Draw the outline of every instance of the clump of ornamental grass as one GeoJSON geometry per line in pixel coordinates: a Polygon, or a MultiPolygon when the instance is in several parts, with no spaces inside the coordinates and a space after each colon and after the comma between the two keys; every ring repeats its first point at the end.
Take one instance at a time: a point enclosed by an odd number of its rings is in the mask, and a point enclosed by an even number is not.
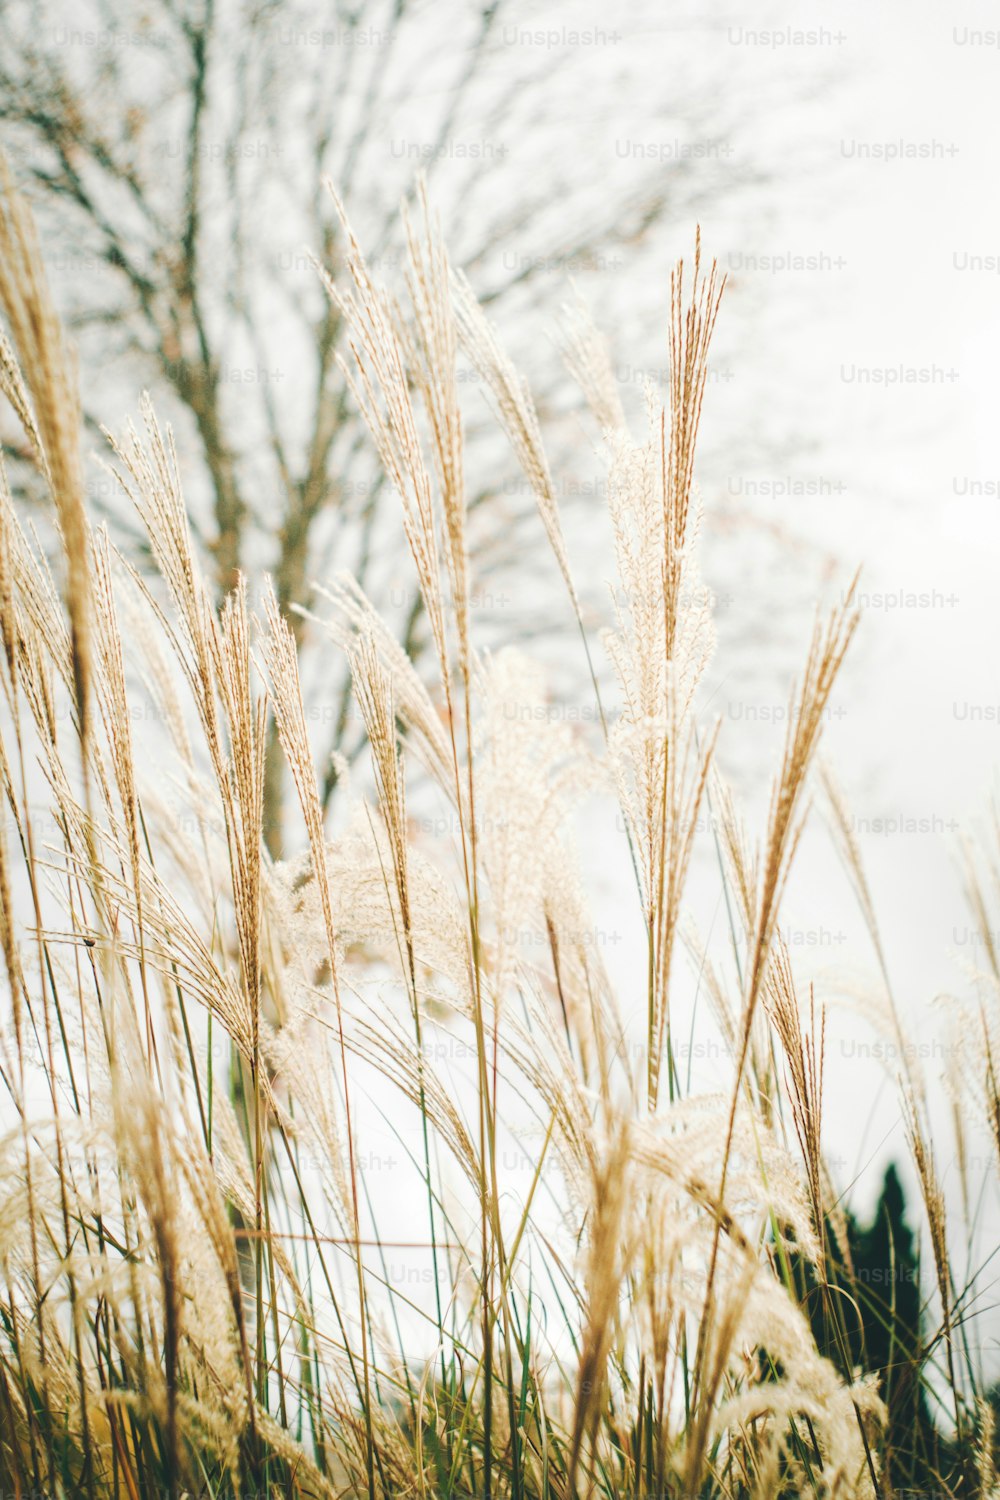
{"type": "MultiPolygon", "coordinates": [[[[583,619],[536,407],[465,280],[454,271],[425,200],[407,226],[406,308],[377,283],[343,217],[344,281],[324,280],[351,335],[347,375],[399,504],[434,650],[425,678],[350,577],[325,590],[330,651],[346,653],[370,750],[373,794],[327,829],[292,632],[271,591],[252,602],[242,581],[218,610],[200,574],[174,444],[146,400],[107,460],[147,535],[152,572],[117,551],[85,514],[75,376],[44,285],[27,210],[3,178],[2,386],[50,490],[64,556],[53,571],[3,483],[0,499],[2,675],[0,918],[7,993],[0,1062],[7,1103],[0,1178],[0,1467],[6,1492],[80,1496],[512,1496],[869,1496],[890,1493],[891,1461],[877,1381],[851,1360],[844,1337],[824,1356],[799,1290],[803,1260],[835,1336],[844,1312],[827,1276],[839,1208],[822,1152],[824,1007],[799,990],[780,920],[825,712],[857,619],[849,603],[818,623],[795,690],[765,829],[752,845],[714,766],[716,728],[698,721],[698,688],[712,649],[711,601],[697,574],[696,441],[722,284],[697,252],[671,278],[668,390],[648,389],[644,430],[629,432],[602,339],[578,307],[567,325],[567,359],[604,434],[614,558],[611,624],[603,639],[615,686],[600,697],[596,740],[547,713],[544,676],[520,650],[477,650],[457,351],[470,357],[531,487],[591,664],[598,656],[583,619]],[[631,857],[643,940],[643,1042],[635,1048],[594,932],[572,833],[581,804],[595,792],[618,798],[631,857]],[[697,831],[710,806],[738,954],[735,982],[701,956],[681,919],[697,831]],[[711,1094],[691,1092],[678,1065],[674,1017],[683,951],[693,951],[732,1063],[711,1094]],[[300,855],[277,864],[266,853],[263,792],[272,721],[298,804],[300,855]],[[400,1157],[391,1200],[379,1191],[372,1145],[389,1131],[400,1157]]],[[[930,1223],[942,1323],[926,1357],[944,1356],[959,1430],[975,1431],[983,1495],[995,1487],[990,1421],[958,1387],[954,1349],[961,1319],[919,1081],[906,1079],[906,1118],[930,1223]]],[[[971,1066],[996,1135],[997,963],[991,962],[971,1066]]]]}

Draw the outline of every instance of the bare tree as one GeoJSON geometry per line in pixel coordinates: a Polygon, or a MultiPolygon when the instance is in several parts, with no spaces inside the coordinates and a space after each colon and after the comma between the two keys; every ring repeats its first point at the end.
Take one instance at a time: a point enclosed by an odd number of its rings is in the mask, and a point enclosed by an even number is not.
{"type": "MultiPolygon", "coordinates": [[[[9,0],[0,14],[0,107],[10,152],[41,220],[57,291],[79,346],[87,421],[108,420],[112,364],[133,387],[136,371],[178,428],[194,517],[220,592],[267,568],[301,647],[307,626],[292,606],[311,604],[311,582],[334,556],[378,596],[392,570],[379,541],[380,484],[336,361],[343,331],[304,246],[336,272],[339,250],[335,208],[322,180],[332,179],[387,268],[399,245],[399,197],[421,167],[448,206],[449,236],[489,301],[524,304],[540,271],[606,251],[623,237],[641,235],[670,202],[720,188],[727,172],[694,175],[690,158],[601,181],[595,193],[586,158],[545,164],[546,120],[566,92],[587,88],[579,60],[588,47],[612,46],[614,21],[582,38],[529,4],[436,4],[410,0],[338,0],[330,9],[266,0],[152,0],[142,5],[90,0],[71,12],[62,0],[9,0]]],[[[707,141],[721,105],[700,83],[676,107],[696,136],[707,141]]],[[[281,843],[281,770],[273,755],[267,814],[272,849],[281,843]]],[[[348,701],[346,683],[326,714],[330,750],[343,740],[348,701]]],[[[92,497],[122,526],[120,509],[100,487],[92,497]]],[[[418,605],[407,602],[411,649],[419,628],[418,605]]]]}

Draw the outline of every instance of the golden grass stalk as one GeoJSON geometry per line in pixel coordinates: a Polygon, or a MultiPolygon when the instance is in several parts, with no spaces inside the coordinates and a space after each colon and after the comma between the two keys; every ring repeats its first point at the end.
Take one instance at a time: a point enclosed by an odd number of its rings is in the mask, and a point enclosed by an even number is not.
{"type": "Polygon", "coordinates": [[[86,742],[90,720],[91,645],[91,592],[88,565],[89,550],[80,446],[81,415],[76,377],[63,331],[52,304],[31,212],[14,184],[7,160],[0,154],[0,305],[10,330],[14,353],[5,339],[0,349],[0,386],[20,418],[36,460],[51,492],[63,544],[67,573],[66,597],[73,642],[73,669],[77,712],[86,742]]]}

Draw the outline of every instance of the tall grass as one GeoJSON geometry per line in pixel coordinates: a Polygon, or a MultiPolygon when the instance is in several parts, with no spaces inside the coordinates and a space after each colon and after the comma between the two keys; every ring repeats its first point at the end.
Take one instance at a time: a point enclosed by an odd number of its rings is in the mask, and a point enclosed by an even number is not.
{"type": "MultiPolygon", "coordinates": [[[[860,1369],[847,1307],[869,1293],[853,1282],[843,1216],[823,1155],[824,1008],[798,988],[780,920],[826,709],[858,618],[848,603],[817,624],[795,689],[766,825],[752,844],[714,767],[716,728],[699,722],[697,691],[713,645],[709,595],[698,579],[695,447],[721,285],[697,253],[671,282],[669,389],[648,392],[645,431],[629,433],[600,337],[577,311],[567,327],[567,360],[604,432],[614,556],[613,692],[601,698],[536,410],[465,281],[453,272],[426,202],[410,226],[406,311],[374,280],[344,219],[345,279],[327,286],[351,332],[350,384],[395,489],[432,640],[432,681],[420,676],[361,591],[345,577],[325,591],[330,652],[346,653],[371,751],[371,788],[331,836],[324,824],[293,635],[271,592],[252,602],[242,582],[216,610],[192,545],[173,442],[144,401],[138,425],[111,441],[109,462],[147,535],[152,572],[119,553],[86,516],[75,383],[24,206],[5,177],[0,225],[0,295],[10,335],[0,347],[0,382],[50,489],[64,556],[55,576],[3,483],[0,505],[1,775],[9,816],[0,843],[0,911],[8,1000],[0,1065],[8,1102],[0,1184],[0,1465],[5,1493],[100,1497],[289,1495],[606,1497],[892,1494],[896,1462],[876,1378],[860,1369]],[[477,651],[456,361],[460,347],[476,367],[533,491],[593,673],[594,740],[549,712],[543,677],[520,650],[477,651]],[[641,994],[620,1007],[598,943],[573,836],[583,799],[596,789],[618,797],[642,923],[641,994]],[[697,830],[710,814],[736,960],[728,976],[697,949],[681,921],[697,830]],[[693,1093],[678,1060],[675,1020],[681,966],[692,955],[730,1060],[714,1094],[693,1093]],[[298,798],[300,857],[278,865],[265,853],[263,791],[271,722],[298,798]],[[399,1155],[387,1186],[373,1146],[389,1139],[399,1155]],[[627,1018],[639,1003],[646,1013],[638,1046],[627,1018]]],[[[962,1339],[965,1291],[955,1285],[920,1079],[905,1076],[901,1095],[931,1233],[938,1325],[914,1355],[914,1377],[951,1404],[939,1492],[996,1494],[989,1426],[962,1339]]],[[[1000,1143],[996,1019],[1000,970],[994,957],[961,1085],[1000,1143]]],[[[831,789],[834,823],[881,957],[867,886],[841,802],[831,789]]],[[[970,873],[974,902],[989,932],[988,896],[970,873]]]]}

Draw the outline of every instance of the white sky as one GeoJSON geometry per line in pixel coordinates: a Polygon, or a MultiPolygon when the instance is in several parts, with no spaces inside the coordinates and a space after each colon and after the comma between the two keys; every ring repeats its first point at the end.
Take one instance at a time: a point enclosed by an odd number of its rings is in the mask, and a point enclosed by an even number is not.
{"type": "MultiPolygon", "coordinates": [[[[732,713],[783,701],[789,673],[802,661],[819,583],[831,558],[830,596],[863,564],[862,590],[931,595],[932,607],[867,608],[839,694],[845,715],[830,723],[826,745],[858,818],[922,818],[930,832],[860,834],[901,1009],[925,1046],[932,1089],[943,1066],[938,994],[966,989],[960,962],[974,957],[955,859],[957,832],[984,814],[1000,752],[1000,589],[1000,426],[997,422],[1000,232],[996,150],[1000,139],[1000,47],[959,44],[966,30],[1000,28],[996,7],[847,2],[834,6],[781,4],[767,17],[755,8],[734,8],[710,45],[730,49],[742,96],[773,101],[733,141],[777,172],[736,209],[709,203],[702,219],[706,247],[734,269],[720,329],[721,359],[736,371],[731,386],[709,388],[702,487],[708,514],[707,573],[717,592],[732,591],[710,677],[713,707],[723,713],[723,762],[762,821],[765,777],[779,750],[781,727],[735,723],[732,713]],[[843,34],[828,45],[772,49],[733,44],[741,29],[790,27],[843,34]],[[858,367],[942,370],[927,384],[865,387],[842,373],[858,367]],[[822,270],[772,273],[745,269],[749,257],[784,252],[829,256],[822,270]],[[747,497],[748,485],[789,476],[838,485],[820,496],[747,497]],[[865,161],[855,143],[929,144],[932,159],[865,161]],[[773,550],[753,538],[762,522],[775,522],[797,545],[773,550]],[[993,257],[993,273],[956,268],[966,255],[993,257]],[[966,705],[992,710],[986,722],[970,722],[966,705]],[[979,497],[964,493],[968,480],[994,489],[979,497]],[[773,460],[787,441],[791,458],[773,460]]],[[[862,1193],[874,1191],[886,1155],[906,1155],[897,1109],[875,1066],[859,1065],[848,1038],[866,1033],[848,1019],[833,1023],[828,1054],[830,1149],[846,1166],[871,1161],[862,1193]]],[[[872,967],[857,913],[825,843],[818,837],[805,845],[786,911],[789,926],[829,933],[811,968],[872,967]]],[[[642,264],[646,271],[683,245],[689,224],[667,226],[642,264]]],[[[645,44],[669,59],[677,34],[669,20],[646,32],[645,44]]],[[[595,275],[585,289],[599,322],[603,303],[623,295],[595,275]]],[[[947,1111],[937,1092],[941,1165],[952,1161],[947,1111]]],[[[615,320],[619,353],[627,322],[615,320]]]]}

